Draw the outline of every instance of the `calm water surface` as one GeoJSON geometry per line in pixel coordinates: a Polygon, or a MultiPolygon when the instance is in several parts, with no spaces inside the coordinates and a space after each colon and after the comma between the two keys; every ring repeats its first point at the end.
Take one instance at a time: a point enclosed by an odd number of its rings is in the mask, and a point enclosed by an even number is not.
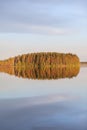
{"type": "Polygon", "coordinates": [[[85,67],[86,68],[81,68],[79,73],[78,76],[70,79],[66,78],[67,79],[49,80],[33,80],[20,78],[3,73],[0,73],[0,130],[87,130],[87,68],[85,67]]]}

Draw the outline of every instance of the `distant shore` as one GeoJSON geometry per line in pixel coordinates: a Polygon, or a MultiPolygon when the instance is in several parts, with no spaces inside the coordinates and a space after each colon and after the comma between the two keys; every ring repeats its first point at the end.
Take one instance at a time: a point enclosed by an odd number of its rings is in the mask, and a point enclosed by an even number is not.
{"type": "Polygon", "coordinates": [[[87,62],[80,62],[81,67],[87,67],[87,62]]]}

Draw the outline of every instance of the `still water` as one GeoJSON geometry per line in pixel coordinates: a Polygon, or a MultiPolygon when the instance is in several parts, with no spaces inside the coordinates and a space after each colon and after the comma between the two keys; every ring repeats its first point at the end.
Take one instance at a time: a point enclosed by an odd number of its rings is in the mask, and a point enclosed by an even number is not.
{"type": "Polygon", "coordinates": [[[44,79],[46,80],[40,80],[34,79],[36,80],[20,77],[20,78],[16,76],[7,74],[5,73],[0,73],[0,130],[87,130],[87,67],[82,67],[84,68],[81,68],[79,73],[76,77],[70,78],[69,78],[50,80],[44,79]]]}

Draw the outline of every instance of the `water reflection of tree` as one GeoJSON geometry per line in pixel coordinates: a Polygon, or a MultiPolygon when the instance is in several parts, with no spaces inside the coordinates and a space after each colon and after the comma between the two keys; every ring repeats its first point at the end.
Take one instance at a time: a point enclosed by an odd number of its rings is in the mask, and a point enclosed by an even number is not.
{"type": "Polygon", "coordinates": [[[79,72],[79,67],[45,67],[41,68],[35,67],[37,68],[31,68],[33,69],[29,68],[21,69],[19,72],[19,69],[15,68],[14,73],[15,71],[17,75],[15,76],[24,77],[22,78],[37,79],[52,79],[67,78],[65,77],[70,78],[74,77],[72,76],[77,76],[77,75],[79,72]]]}
{"type": "Polygon", "coordinates": [[[76,66],[72,67],[67,66],[69,67],[62,67],[52,66],[54,67],[45,66],[41,68],[37,67],[39,66],[33,67],[23,67],[19,66],[21,67],[8,67],[10,68],[6,67],[0,67],[0,72],[4,72],[10,74],[10,75],[14,75],[18,77],[33,79],[54,79],[67,78],[71,78],[78,75],[80,68],[81,67],[74,67],[76,66]]]}

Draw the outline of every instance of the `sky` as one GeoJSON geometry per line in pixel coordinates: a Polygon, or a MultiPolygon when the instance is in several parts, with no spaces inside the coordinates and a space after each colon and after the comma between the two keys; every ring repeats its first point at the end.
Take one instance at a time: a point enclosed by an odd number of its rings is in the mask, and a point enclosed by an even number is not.
{"type": "Polygon", "coordinates": [[[87,0],[0,0],[0,58],[1,60],[21,54],[35,52],[49,52],[47,51],[54,52],[73,53],[78,55],[81,61],[87,61],[87,0]]]}

